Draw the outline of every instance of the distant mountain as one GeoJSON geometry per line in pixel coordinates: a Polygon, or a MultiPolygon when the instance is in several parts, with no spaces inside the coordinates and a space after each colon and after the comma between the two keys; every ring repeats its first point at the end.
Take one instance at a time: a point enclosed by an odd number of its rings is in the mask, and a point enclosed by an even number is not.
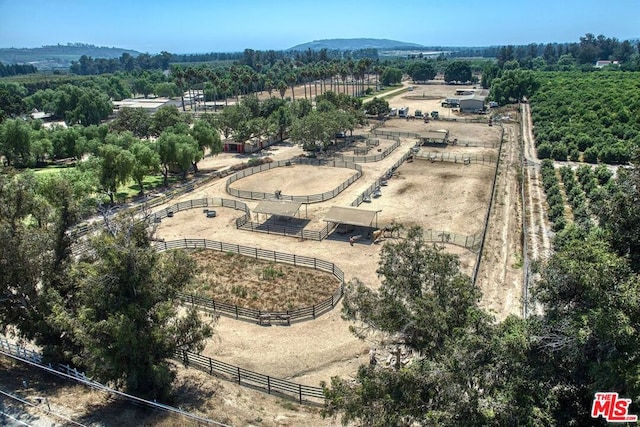
{"type": "Polygon", "coordinates": [[[78,43],[70,43],[66,45],[56,45],[44,46],[36,48],[0,48],[0,61],[4,64],[31,64],[42,70],[61,68],[68,68],[72,61],[78,61],[83,54],[94,58],[104,58],[108,59],[121,57],[123,53],[127,53],[133,56],[137,56],[141,53],[133,50],[113,47],[101,47],[88,44],[78,43]]]}
{"type": "Polygon", "coordinates": [[[327,49],[330,50],[353,50],[373,48],[374,49],[387,49],[410,48],[421,48],[425,46],[418,44],[385,39],[361,38],[356,38],[352,39],[330,39],[313,41],[297,45],[286,50],[294,51],[295,50],[301,51],[310,49],[315,50],[327,49]]]}

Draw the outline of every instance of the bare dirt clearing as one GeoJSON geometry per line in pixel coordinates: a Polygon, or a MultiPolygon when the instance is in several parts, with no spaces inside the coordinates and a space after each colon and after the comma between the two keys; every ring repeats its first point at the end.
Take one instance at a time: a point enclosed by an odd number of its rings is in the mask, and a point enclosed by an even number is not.
{"type": "Polygon", "coordinates": [[[198,250],[189,253],[197,262],[199,270],[189,291],[201,296],[234,305],[266,311],[282,311],[311,306],[329,298],[340,285],[332,274],[310,269],[255,259],[240,255],[207,250],[198,250]]]}
{"type": "Polygon", "coordinates": [[[270,169],[238,180],[232,183],[230,187],[239,191],[273,193],[277,190],[281,191],[283,195],[300,196],[325,193],[334,190],[358,172],[354,170],[346,168],[323,166],[316,166],[293,164],[292,165],[270,169]]]}
{"type": "Polygon", "coordinates": [[[483,225],[483,215],[486,211],[490,193],[490,184],[493,177],[494,169],[488,166],[455,164],[444,162],[431,162],[427,160],[416,160],[410,163],[405,163],[397,169],[397,175],[388,181],[388,185],[382,188],[382,196],[373,200],[362,208],[380,210],[379,220],[382,225],[394,221],[409,226],[420,226],[426,229],[444,230],[467,235],[481,232],[483,225]]]}

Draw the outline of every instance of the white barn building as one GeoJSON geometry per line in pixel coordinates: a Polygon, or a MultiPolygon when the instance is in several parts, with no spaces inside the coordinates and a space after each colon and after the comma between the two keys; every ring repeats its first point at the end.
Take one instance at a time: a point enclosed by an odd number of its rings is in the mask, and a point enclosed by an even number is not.
{"type": "Polygon", "coordinates": [[[471,95],[461,96],[459,99],[459,104],[461,112],[475,112],[479,110],[484,110],[485,106],[485,96],[484,96],[475,93],[471,95]]]}

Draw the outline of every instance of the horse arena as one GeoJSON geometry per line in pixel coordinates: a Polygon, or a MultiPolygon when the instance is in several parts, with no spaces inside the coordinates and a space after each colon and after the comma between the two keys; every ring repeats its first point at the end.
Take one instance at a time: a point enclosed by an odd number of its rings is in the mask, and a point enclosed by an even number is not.
{"type": "MultiPolygon", "coordinates": [[[[488,127],[486,122],[472,123],[443,120],[426,122],[394,118],[377,128],[354,131],[354,143],[311,162],[298,162],[302,149],[284,144],[267,148],[267,155],[280,165],[244,176],[222,176],[153,210],[159,213],[180,202],[201,199],[227,199],[244,203],[249,211],[220,206],[213,207],[216,217],[208,217],[202,208],[182,210],[158,222],[156,236],[167,241],[179,239],[204,239],[324,260],[334,264],[343,272],[345,283],[356,278],[373,289],[380,287],[380,279],[376,274],[380,251],[385,242],[400,239],[397,234],[375,232],[391,225],[420,226],[434,243],[459,256],[463,270],[470,275],[474,274],[492,192],[502,134],[501,126],[488,127]],[[334,206],[375,212],[370,227],[328,222],[324,219],[334,206]],[[301,202],[294,214],[282,216],[254,212],[264,200],[289,202],[324,194],[322,201],[301,202]],[[322,235],[321,239],[304,238],[304,234],[288,235],[237,228],[240,217],[254,224],[271,224],[322,235]],[[416,146],[419,134],[443,129],[449,131],[449,141],[456,140],[456,145],[416,146]]],[[[332,376],[351,377],[360,365],[368,362],[369,348],[379,346],[379,336],[362,342],[348,331],[349,323],[340,318],[341,301],[334,308],[315,318],[284,325],[265,326],[224,316],[220,316],[215,333],[202,354],[247,369],[311,386],[318,386],[320,381],[329,382],[332,376]]],[[[427,112],[432,107],[398,96],[390,101],[392,108],[408,104],[427,112]]],[[[207,158],[199,168],[207,171],[207,158]]],[[[252,260],[247,257],[247,270],[252,260]]]]}

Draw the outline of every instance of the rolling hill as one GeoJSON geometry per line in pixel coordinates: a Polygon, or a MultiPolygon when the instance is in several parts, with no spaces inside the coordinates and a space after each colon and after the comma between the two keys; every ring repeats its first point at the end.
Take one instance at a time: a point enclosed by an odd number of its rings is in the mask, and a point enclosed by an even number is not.
{"type": "Polygon", "coordinates": [[[297,45],[287,49],[291,51],[298,50],[319,50],[323,49],[334,50],[353,50],[373,48],[375,49],[421,48],[425,46],[418,44],[386,39],[360,38],[355,38],[351,39],[328,39],[309,42],[297,45]]]}
{"type": "Polygon", "coordinates": [[[123,53],[127,53],[133,56],[138,56],[140,53],[134,50],[111,47],[103,47],[80,43],[70,43],[65,45],[52,45],[35,48],[0,48],[0,61],[4,64],[32,64],[41,70],[61,68],[68,68],[72,61],[77,61],[83,54],[94,58],[119,58],[123,53]]]}

